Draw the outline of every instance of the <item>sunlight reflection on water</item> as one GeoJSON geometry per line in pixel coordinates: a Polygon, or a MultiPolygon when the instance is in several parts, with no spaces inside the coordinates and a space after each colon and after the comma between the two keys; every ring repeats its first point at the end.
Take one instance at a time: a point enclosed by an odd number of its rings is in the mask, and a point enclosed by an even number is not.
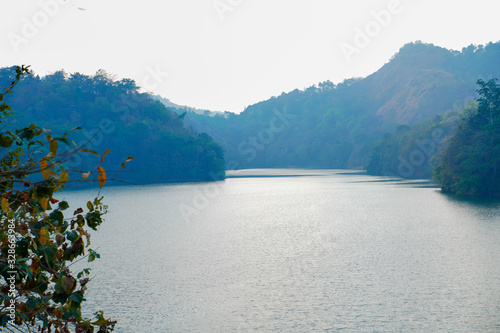
{"type": "MultiPolygon", "coordinates": [[[[332,170],[252,170],[232,173],[233,177],[217,184],[219,191],[190,223],[186,222],[179,210],[180,205],[190,203],[206,184],[187,184],[105,188],[104,195],[110,210],[102,227],[92,238],[92,247],[97,247],[102,259],[92,264],[94,278],[87,296],[87,308],[101,309],[119,321],[117,332],[351,332],[406,332],[410,331],[495,332],[500,329],[500,202],[493,200],[467,200],[443,195],[437,188],[398,183],[380,182],[381,178],[366,176],[358,171],[332,170]]],[[[65,193],[73,206],[96,193],[88,190],[65,193]]]]}

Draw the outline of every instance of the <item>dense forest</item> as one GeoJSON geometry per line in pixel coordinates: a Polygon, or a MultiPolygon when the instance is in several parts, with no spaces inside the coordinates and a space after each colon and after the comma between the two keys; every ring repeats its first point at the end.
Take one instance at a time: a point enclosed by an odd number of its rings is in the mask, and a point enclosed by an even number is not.
{"type": "Polygon", "coordinates": [[[431,120],[425,120],[411,126],[400,125],[394,133],[386,135],[376,143],[373,149],[366,169],[369,174],[391,176],[407,178],[435,178],[440,184],[443,191],[453,193],[471,195],[500,195],[500,182],[497,176],[497,172],[500,167],[500,89],[495,78],[486,82],[478,79],[478,99],[470,102],[462,109],[451,110],[431,120]]]}
{"type": "MultiPolygon", "coordinates": [[[[379,70],[366,78],[355,78],[336,84],[327,81],[303,90],[296,90],[247,107],[241,114],[226,113],[194,112],[184,108],[176,111],[181,114],[187,111],[185,118],[186,125],[212,136],[224,149],[228,169],[260,167],[366,168],[375,143],[387,134],[398,136],[408,132],[408,127],[422,121],[442,127],[445,136],[451,134],[453,123],[453,112],[457,113],[475,97],[476,81],[480,79],[488,80],[500,76],[500,43],[491,43],[485,46],[469,46],[460,52],[449,50],[432,45],[417,42],[405,45],[392,59],[379,70]]],[[[413,177],[430,175],[430,168],[426,166],[410,173],[413,177]]],[[[394,168],[376,167],[372,164],[371,170],[377,173],[394,172],[394,168]]],[[[422,139],[433,132],[421,133],[422,139]]],[[[410,153],[413,147],[406,147],[410,153]]]]}
{"type": "Polygon", "coordinates": [[[458,125],[463,114],[467,114],[473,112],[477,109],[477,104],[474,100],[461,107],[457,107],[431,119],[427,119],[411,125],[399,125],[393,133],[388,133],[375,143],[372,149],[366,168],[368,174],[407,178],[425,178],[429,179],[433,177],[433,171],[439,162],[439,155],[446,145],[449,139],[456,131],[458,125]]]}
{"type": "Polygon", "coordinates": [[[435,168],[436,178],[440,181],[443,191],[460,194],[473,195],[500,195],[500,178],[498,174],[500,167],[500,87],[495,78],[486,82],[478,80],[479,87],[478,91],[480,95],[477,108],[469,110],[465,113],[456,132],[450,139],[440,157],[440,164],[435,168]]]}
{"type": "MultiPolygon", "coordinates": [[[[136,159],[128,167],[131,171],[120,174],[119,180],[136,183],[194,181],[213,180],[224,176],[224,158],[222,149],[209,135],[186,128],[181,117],[147,94],[139,92],[139,88],[132,79],[117,80],[102,70],[91,76],[83,75],[78,73],[70,74],[60,71],[43,77],[32,75],[24,77],[19,83],[14,94],[9,94],[5,99],[15,112],[15,116],[9,119],[8,127],[19,128],[34,123],[43,128],[51,128],[54,135],[59,135],[78,125],[83,128],[72,133],[72,138],[79,146],[96,151],[101,155],[106,148],[111,150],[106,159],[108,170],[121,170],[120,165],[129,155],[136,159]]],[[[88,157],[79,157],[69,162],[67,167],[71,169],[86,170],[95,166],[95,158],[88,153],[88,157]]],[[[7,87],[12,80],[13,68],[2,68],[0,72],[0,86],[7,87]]]]}
{"type": "MultiPolygon", "coordinates": [[[[419,178],[430,178],[439,161],[437,157],[447,141],[456,131],[462,114],[473,114],[478,108],[474,95],[476,80],[500,77],[500,43],[491,43],[485,46],[470,46],[459,52],[417,42],[406,45],[382,68],[368,77],[348,79],[337,85],[327,81],[303,90],[296,90],[247,107],[241,114],[203,110],[179,106],[164,98],[139,92],[139,87],[130,79],[119,80],[102,70],[91,76],[61,71],[42,77],[26,76],[19,84],[16,93],[8,97],[8,102],[17,112],[8,125],[14,127],[26,126],[33,122],[42,127],[50,127],[58,135],[77,125],[84,129],[74,132],[73,138],[79,145],[100,152],[111,149],[107,159],[111,169],[119,169],[120,163],[130,155],[135,158],[131,171],[120,176],[126,181],[144,183],[160,181],[201,181],[224,178],[224,170],[258,167],[364,168],[371,174],[419,178]]],[[[90,157],[71,161],[69,167],[80,169],[91,168],[90,157]]],[[[7,86],[12,78],[12,68],[0,69],[0,84],[7,86]]]]}

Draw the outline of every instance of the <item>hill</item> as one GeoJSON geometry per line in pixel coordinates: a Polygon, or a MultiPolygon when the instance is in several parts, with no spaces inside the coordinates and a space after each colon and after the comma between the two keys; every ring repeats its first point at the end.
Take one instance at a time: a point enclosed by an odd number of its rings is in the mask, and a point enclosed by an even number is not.
{"type": "Polygon", "coordinates": [[[226,113],[209,117],[191,112],[185,116],[185,124],[209,134],[224,148],[229,168],[270,167],[360,168],[367,164],[373,144],[386,133],[393,133],[399,125],[412,125],[426,119],[430,119],[448,110],[463,106],[474,98],[475,84],[478,79],[488,80],[500,76],[500,43],[491,43],[485,46],[470,46],[458,52],[427,44],[417,42],[405,45],[391,60],[376,72],[365,78],[348,79],[337,85],[327,81],[303,90],[295,90],[250,106],[238,115],[226,113]]]}
{"type": "MultiPolygon", "coordinates": [[[[72,132],[73,139],[78,145],[102,153],[106,148],[111,150],[106,159],[108,170],[120,170],[120,164],[129,156],[133,156],[136,160],[128,165],[133,170],[118,177],[125,181],[138,183],[161,182],[200,181],[223,177],[224,165],[223,151],[209,135],[186,128],[181,117],[147,94],[138,93],[139,89],[133,80],[125,79],[118,81],[102,70],[91,76],[75,73],[71,75],[61,71],[42,77],[32,75],[23,78],[14,91],[5,99],[15,112],[6,125],[12,128],[19,128],[33,123],[43,128],[51,128],[55,135],[59,135],[79,125],[83,130],[72,132]]],[[[69,169],[88,170],[95,164],[90,157],[68,162],[69,169]]],[[[10,84],[14,72],[12,68],[1,68],[0,73],[0,86],[6,86],[10,84]]]]}

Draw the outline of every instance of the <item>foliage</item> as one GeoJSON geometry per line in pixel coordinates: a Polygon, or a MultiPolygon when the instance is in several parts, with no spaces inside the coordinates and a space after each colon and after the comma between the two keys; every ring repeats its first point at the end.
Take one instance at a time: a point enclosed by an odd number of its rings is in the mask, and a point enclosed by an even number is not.
{"type": "Polygon", "coordinates": [[[438,158],[439,152],[443,149],[445,140],[455,133],[459,116],[464,112],[471,112],[471,110],[475,110],[477,106],[475,102],[470,102],[463,108],[458,106],[454,109],[448,111],[442,115],[435,116],[434,119],[430,119],[419,122],[411,126],[403,125],[398,126],[396,131],[390,134],[385,134],[383,138],[377,141],[373,146],[366,168],[368,174],[373,175],[381,175],[395,177],[428,179],[432,178],[435,165],[438,158]]]}
{"type": "MultiPolygon", "coordinates": [[[[336,84],[327,81],[303,90],[295,90],[250,106],[240,114],[204,115],[186,110],[185,123],[212,136],[225,150],[228,168],[275,167],[358,168],[363,168],[367,165],[373,145],[387,133],[395,132],[399,125],[411,126],[427,119],[432,126],[438,126],[433,121],[434,117],[456,106],[462,107],[471,100],[477,78],[500,75],[500,69],[497,65],[500,60],[500,43],[492,43],[485,46],[471,46],[460,52],[448,50],[431,45],[417,42],[405,45],[391,60],[375,73],[363,79],[352,79],[336,84]],[[276,112],[287,113],[292,116],[282,129],[280,121],[275,131],[269,135],[276,112]]],[[[427,165],[415,169],[414,176],[430,176],[431,168],[427,165]]],[[[394,150],[396,165],[398,169],[399,144],[394,150]]],[[[413,137],[413,133],[395,134],[403,143],[405,134],[413,137]]],[[[411,145],[403,149],[410,153],[415,149],[411,145]]]]}
{"type": "MultiPolygon", "coordinates": [[[[35,76],[26,77],[17,85],[18,93],[10,99],[10,105],[20,111],[11,122],[10,126],[28,126],[32,121],[43,127],[50,127],[54,133],[64,133],[73,127],[75,123],[83,128],[73,134],[74,141],[88,149],[101,150],[105,147],[111,149],[106,161],[109,168],[118,170],[122,161],[133,155],[135,159],[132,172],[121,174],[121,181],[139,183],[213,180],[212,175],[224,175],[224,157],[222,149],[206,134],[199,133],[185,127],[181,118],[146,93],[140,93],[139,88],[133,80],[127,79],[118,80],[101,69],[93,77],[77,73],[71,74],[59,71],[43,77],[35,76]]],[[[73,169],[87,169],[93,166],[91,157],[76,155],[66,164],[73,169]]],[[[10,80],[10,69],[1,69],[0,74],[0,82],[10,80]]]]}
{"type": "Polygon", "coordinates": [[[495,78],[488,81],[478,80],[478,91],[479,95],[477,112],[470,112],[465,115],[455,135],[450,139],[447,147],[441,156],[441,162],[435,172],[436,178],[440,181],[443,191],[453,193],[469,195],[500,195],[500,179],[497,174],[500,167],[500,87],[495,78]]]}
{"type": "Polygon", "coordinates": [[[368,105],[358,97],[354,96],[349,87],[358,80],[348,80],[342,84],[334,85],[330,82],[321,83],[318,87],[312,87],[303,91],[295,90],[291,92],[248,107],[245,111],[238,115],[228,113],[208,116],[188,112],[184,121],[199,130],[207,132],[224,148],[227,161],[235,161],[240,168],[263,167],[302,167],[337,168],[358,167],[362,162],[365,148],[380,135],[380,122],[376,116],[367,114],[368,105]]]}
{"type": "MultiPolygon", "coordinates": [[[[71,156],[95,152],[77,147],[69,137],[70,131],[58,137],[53,137],[51,132],[32,124],[14,131],[0,130],[0,145],[3,149],[0,160],[0,199],[1,203],[0,226],[0,326],[4,331],[15,332],[96,332],[111,332],[115,323],[104,318],[102,312],[97,312],[94,320],[83,317],[81,310],[89,280],[89,270],[85,269],[75,274],[70,271],[70,264],[84,258],[91,262],[100,255],[91,249],[89,229],[96,230],[103,221],[102,216],[107,209],[99,195],[85,207],[76,209],[72,214],[67,201],[60,201],[55,197],[77,174],[66,169],[65,165],[71,156]],[[62,146],[67,146],[67,152],[63,151],[62,146]]],[[[30,69],[24,66],[18,68],[11,84],[0,96],[0,102],[30,69]]],[[[0,121],[4,127],[9,127],[13,110],[4,102],[0,107],[0,121]]],[[[100,164],[94,173],[101,188],[108,179],[104,170],[100,164]]],[[[88,178],[90,173],[83,173],[84,178],[88,178]]]]}

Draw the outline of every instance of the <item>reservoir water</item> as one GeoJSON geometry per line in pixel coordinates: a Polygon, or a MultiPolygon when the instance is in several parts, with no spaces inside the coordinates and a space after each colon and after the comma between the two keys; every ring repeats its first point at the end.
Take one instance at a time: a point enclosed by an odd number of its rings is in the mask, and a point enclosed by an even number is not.
{"type": "MultiPolygon", "coordinates": [[[[92,237],[92,246],[102,257],[90,264],[93,279],[86,295],[88,312],[104,309],[105,315],[119,321],[115,331],[128,333],[155,332],[500,332],[500,201],[493,199],[462,199],[441,193],[439,189],[422,182],[395,181],[344,170],[243,170],[230,173],[232,177],[220,182],[166,185],[105,187],[102,192],[109,207],[106,221],[92,237]]],[[[75,209],[97,194],[95,189],[62,193],[75,209]]]]}

